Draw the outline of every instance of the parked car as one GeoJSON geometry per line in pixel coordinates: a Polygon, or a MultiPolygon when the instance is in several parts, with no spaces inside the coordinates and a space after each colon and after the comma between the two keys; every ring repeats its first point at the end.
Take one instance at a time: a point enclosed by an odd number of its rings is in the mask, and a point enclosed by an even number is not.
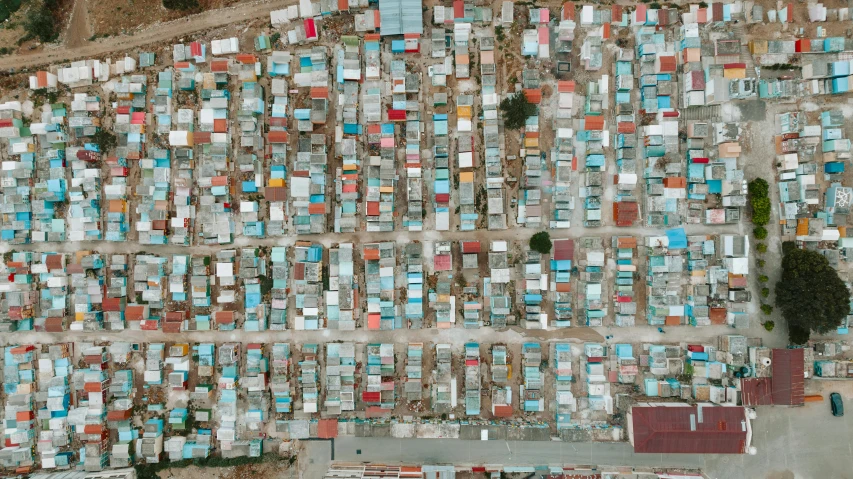
{"type": "Polygon", "coordinates": [[[842,398],[840,394],[836,392],[830,394],[830,401],[831,409],[833,416],[840,417],[844,416],[844,407],[842,398]]]}

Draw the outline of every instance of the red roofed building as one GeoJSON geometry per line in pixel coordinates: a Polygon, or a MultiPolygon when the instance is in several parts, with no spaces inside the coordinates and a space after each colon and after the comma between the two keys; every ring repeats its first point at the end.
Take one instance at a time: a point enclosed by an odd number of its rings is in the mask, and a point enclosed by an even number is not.
{"type": "Polygon", "coordinates": [[[478,241],[463,241],[461,244],[463,254],[476,253],[481,253],[481,243],[478,241]]]}
{"type": "Polygon", "coordinates": [[[627,421],[629,439],[636,453],[732,454],[743,454],[747,452],[751,442],[752,434],[750,420],[744,407],[662,405],[660,406],[633,406],[628,414],[627,421]]]}
{"type": "Polygon", "coordinates": [[[438,255],[434,256],[434,271],[451,271],[451,257],[448,253],[444,255],[438,255]]]}
{"type": "Polygon", "coordinates": [[[554,250],[553,255],[553,259],[558,261],[567,260],[573,260],[574,245],[573,240],[569,239],[563,239],[561,240],[554,240],[553,243],[554,250]]]}
{"type": "Polygon", "coordinates": [[[318,428],[317,437],[321,439],[332,439],[338,436],[338,419],[320,419],[318,422],[318,428]]]}
{"type": "Polygon", "coordinates": [[[804,349],[771,349],[772,379],[771,387],[773,404],[778,405],[804,405],[804,349]]]}

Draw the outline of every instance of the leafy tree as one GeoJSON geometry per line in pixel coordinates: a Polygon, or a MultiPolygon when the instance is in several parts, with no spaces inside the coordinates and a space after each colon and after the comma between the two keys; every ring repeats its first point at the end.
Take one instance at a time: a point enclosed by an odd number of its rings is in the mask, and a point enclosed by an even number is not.
{"type": "Polygon", "coordinates": [[[768,297],[770,293],[770,289],[765,287],[766,288],[762,288],[760,292],[760,295],[764,298],[768,297]]]}
{"type": "Polygon", "coordinates": [[[117,145],[117,141],[116,136],[112,133],[104,129],[98,129],[98,131],[94,134],[92,138],[92,142],[98,145],[100,150],[103,155],[113,150],[117,145]]]}
{"type": "Polygon", "coordinates": [[[58,33],[51,9],[49,3],[42,3],[41,5],[30,12],[24,25],[27,37],[38,39],[41,43],[47,43],[52,42],[57,39],[58,33]]]}
{"type": "Polygon", "coordinates": [[[769,223],[770,219],[770,213],[771,205],[769,195],[769,186],[766,180],[758,178],[748,183],[748,194],[752,210],[752,222],[757,226],[763,226],[769,223]]]}
{"type": "Polygon", "coordinates": [[[549,254],[552,248],[552,241],[550,240],[550,236],[548,232],[544,231],[533,234],[529,241],[529,247],[533,250],[538,252],[542,254],[549,254]]]}
{"type": "Polygon", "coordinates": [[[798,327],[793,327],[789,326],[789,343],[796,345],[801,345],[807,343],[810,337],[810,332],[806,329],[798,327]]]}
{"type": "Polygon", "coordinates": [[[765,283],[770,280],[769,279],[768,276],[764,275],[760,275],[757,280],[761,283],[765,283]]]}
{"type": "Polygon", "coordinates": [[[761,310],[764,314],[769,316],[772,312],[773,311],[773,307],[767,304],[762,304],[761,306],[761,310]]]}
{"type": "Polygon", "coordinates": [[[773,330],[775,327],[775,322],[771,320],[769,320],[763,323],[763,327],[769,332],[773,330]]]}
{"type": "Polygon", "coordinates": [[[754,236],[758,240],[765,240],[768,234],[767,230],[762,226],[757,226],[753,231],[754,236]]]}
{"type": "Polygon", "coordinates": [[[807,332],[812,331],[822,334],[835,330],[850,311],[850,293],[846,286],[824,256],[815,251],[796,249],[783,256],[782,263],[782,273],[780,281],[776,285],[776,305],[782,310],[782,314],[788,323],[789,331],[798,328],[807,332]]]}
{"type": "Polygon", "coordinates": [[[767,245],[764,243],[758,243],[756,246],[757,251],[762,254],[766,252],[767,250],[767,245]]]}
{"type": "Polygon", "coordinates": [[[525,93],[523,91],[514,95],[504,98],[500,104],[500,108],[503,113],[505,127],[509,129],[520,129],[525,125],[526,119],[536,113],[536,106],[528,101],[525,93]]]}

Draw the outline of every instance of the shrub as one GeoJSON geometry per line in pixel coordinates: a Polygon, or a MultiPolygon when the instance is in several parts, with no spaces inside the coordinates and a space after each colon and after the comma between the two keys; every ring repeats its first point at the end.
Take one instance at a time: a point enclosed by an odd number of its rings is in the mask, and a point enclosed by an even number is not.
{"type": "Polygon", "coordinates": [[[163,6],[168,9],[173,10],[193,10],[198,8],[199,4],[197,0],[163,0],[163,6]]]}
{"type": "Polygon", "coordinates": [[[754,228],[753,233],[755,238],[759,240],[763,240],[767,238],[768,233],[766,229],[762,226],[758,226],[754,228]]]}
{"type": "Polygon", "coordinates": [[[765,253],[767,250],[767,245],[764,243],[758,243],[756,247],[757,252],[762,254],[765,253]]]}
{"type": "Polygon", "coordinates": [[[50,6],[50,3],[44,2],[30,13],[25,21],[24,28],[26,32],[26,38],[35,39],[43,43],[49,43],[54,41],[59,36],[50,6]]]}
{"type": "Polygon", "coordinates": [[[773,330],[775,326],[775,322],[771,320],[769,320],[763,323],[763,327],[769,332],[773,330]]]}
{"type": "Polygon", "coordinates": [[[544,231],[533,234],[529,241],[529,247],[533,250],[538,252],[542,254],[549,254],[552,248],[552,241],[550,240],[550,236],[548,232],[544,231]]]}
{"type": "Polygon", "coordinates": [[[759,259],[757,262],[757,264],[759,268],[763,268],[766,264],[766,261],[763,259],[759,259]]]}
{"type": "Polygon", "coordinates": [[[761,289],[760,294],[763,298],[767,298],[769,296],[770,292],[769,288],[765,288],[767,287],[761,289]]]}
{"type": "Polygon", "coordinates": [[[765,315],[769,315],[772,313],[773,309],[773,307],[767,304],[762,304],[761,306],[761,310],[765,315]]]}
{"type": "Polygon", "coordinates": [[[760,275],[757,280],[761,283],[765,283],[769,281],[769,280],[768,276],[764,275],[760,275]]]}

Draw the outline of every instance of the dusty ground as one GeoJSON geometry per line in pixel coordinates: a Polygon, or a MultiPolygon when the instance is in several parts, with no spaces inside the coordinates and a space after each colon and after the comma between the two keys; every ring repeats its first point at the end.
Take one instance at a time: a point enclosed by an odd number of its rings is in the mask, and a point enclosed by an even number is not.
{"type": "Polygon", "coordinates": [[[159,477],[166,479],[172,478],[177,479],[195,479],[201,477],[213,479],[223,479],[276,478],[295,477],[297,473],[294,468],[289,468],[286,461],[271,461],[258,464],[254,464],[241,466],[220,468],[191,466],[184,468],[177,468],[169,469],[159,472],[159,477]]]}
{"type": "MultiPolygon", "coordinates": [[[[270,11],[280,9],[295,3],[294,0],[256,0],[252,2],[244,2],[224,9],[210,10],[178,20],[161,19],[143,27],[131,36],[120,36],[89,42],[77,49],[64,46],[51,46],[41,51],[31,51],[22,49],[19,54],[0,57],[0,70],[21,69],[57,62],[74,60],[82,58],[100,57],[109,52],[128,50],[201,31],[208,31],[220,27],[245,21],[262,18],[268,21],[270,11]]],[[[99,33],[97,29],[99,12],[91,9],[88,16],[95,26],[95,33],[99,33]]]]}

